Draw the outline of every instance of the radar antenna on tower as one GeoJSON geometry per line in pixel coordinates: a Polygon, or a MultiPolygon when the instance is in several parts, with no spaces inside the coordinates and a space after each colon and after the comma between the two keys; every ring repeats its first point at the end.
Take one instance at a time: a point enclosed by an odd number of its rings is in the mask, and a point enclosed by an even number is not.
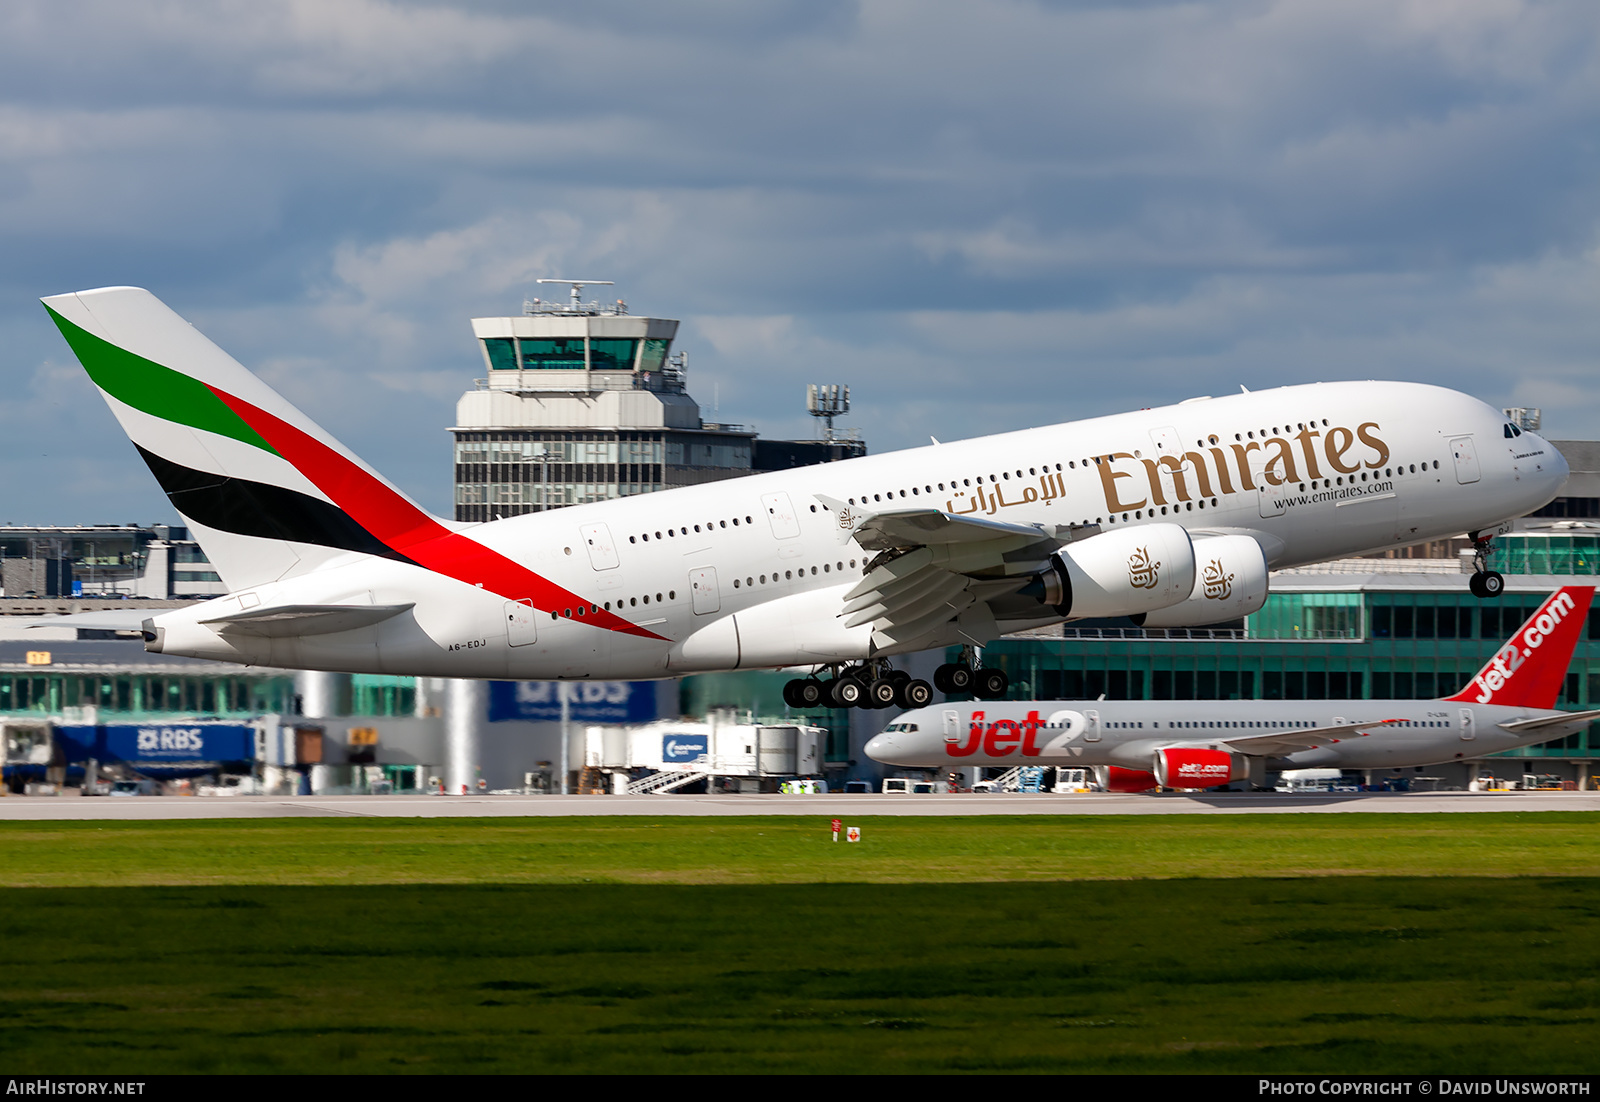
{"type": "Polygon", "coordinates": [[[535,299],[524,304],[524,314],[555,313],[588,315],[609,314],[627,314],[626,305],[620,298],[614,305],[603,306],[597,302],[584,303],[582,297],[583,288],[592,285],[614,285],[614,281],[604,280],[579,280],[560,278],[537,278],[535,282],[541,284],[566,284],[570,286],[570,301],[565,307],[535,299]]]}
{"type": "Polygon", "coordinates": [[[824,439],[829,442],[835,441],[834,418],[848,413],[850,408],[849,395],[849,387],[836,384],[807,384],[807,408],[810,416],[825,419],[826,429],[824,439]]]}

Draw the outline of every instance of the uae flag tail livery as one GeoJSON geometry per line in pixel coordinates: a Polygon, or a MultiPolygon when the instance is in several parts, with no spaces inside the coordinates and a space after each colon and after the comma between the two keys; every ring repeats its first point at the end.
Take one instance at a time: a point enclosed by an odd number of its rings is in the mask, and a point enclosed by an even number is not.
{"type": "Polygon", "coordinates": [[[1567,586],[1554,593],[1528,618],[1461,692],[1443,699],[1465,703],[1501,705],[1539,709],[1554,709],[1576,644],[1585,626],[1595,588],[1567,586]]]}
{"type": "MultiPolygon", "coordinates": [[[[396,561],[547,610],[574,601],[573,594],[457,531],[460,526],[427,513],[148,291],[130,287],[112,287],[46,298],[43,303],[169,499],[191,527],[224,582],[234,591],[311,573],[332,562],[365,555],[396,561]]],[[[607,612],[596,616],[597,624],[633,634],[649,634],[607,612]]]]}

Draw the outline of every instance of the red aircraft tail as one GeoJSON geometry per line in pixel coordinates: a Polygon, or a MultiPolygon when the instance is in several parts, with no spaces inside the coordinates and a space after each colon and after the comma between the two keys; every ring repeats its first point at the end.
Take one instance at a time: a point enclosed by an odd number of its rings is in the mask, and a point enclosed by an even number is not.
{"type": "Polygon", "coordinates": [[[1546,709],[1554,708],[1595,592],[1595,587],[1567,586],[1554,593],[1531,615],[1461,692],[1443,699],[1460,702],[1546,709]]]}

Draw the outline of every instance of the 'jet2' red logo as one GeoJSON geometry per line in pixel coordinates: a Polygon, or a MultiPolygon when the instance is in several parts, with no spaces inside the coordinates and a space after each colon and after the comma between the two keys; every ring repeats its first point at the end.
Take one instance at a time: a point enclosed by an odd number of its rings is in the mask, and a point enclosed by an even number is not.
{"type": "Polygon", "coordinates": [[[1042,749],[1036,740],[1042,723],[1038,711],[1030,711],[1026,719],[1020,721],[1001,719],[991,724],[986,723],[986,712],[973,711],[966,739],[946,743],[947,754],[952,757],[972,756],[981,749],[986,757],[1006,757],[1020,750],[1022,756],[1039,756],[1042,749]]]}

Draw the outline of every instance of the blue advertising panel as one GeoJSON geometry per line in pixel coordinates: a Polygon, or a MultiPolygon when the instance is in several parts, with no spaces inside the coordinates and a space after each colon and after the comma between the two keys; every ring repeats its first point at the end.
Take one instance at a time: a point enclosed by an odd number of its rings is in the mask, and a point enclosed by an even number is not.
{"type": "Polygon", "coordinates": [[[100,737],[100,727],[92,725],[64,725],[55,728],[57,738],[67,762],[84,762],[91,758],[104,759],[103,743],[100,737]]]}
{"type": "Polygon", "coordinates": [[[669,734],[663,736],[662,759],[664,763],[682,763],[693,762],[706,756],[709,748],[709,737],[704,734],[669,734]]]}
{"type": "Polygon", "coordinates": [[[573,722],[595,724],[626,724],[647,723],[658,719],[657,683],[645,681],[520,682],[495,681],[490,683],[488,717],[491,722],[508,720],[555,721],[561,719],[561,692],[568,697],[570,718],[573,722]]]}
{"type": "Polygon", "coordinates": [[[196,724],[106,725],[102,727],[102,759],[152,764],[204,761],[248,761],[255,757],[254,729],[250,726],[234,724],[196,724]]]}

